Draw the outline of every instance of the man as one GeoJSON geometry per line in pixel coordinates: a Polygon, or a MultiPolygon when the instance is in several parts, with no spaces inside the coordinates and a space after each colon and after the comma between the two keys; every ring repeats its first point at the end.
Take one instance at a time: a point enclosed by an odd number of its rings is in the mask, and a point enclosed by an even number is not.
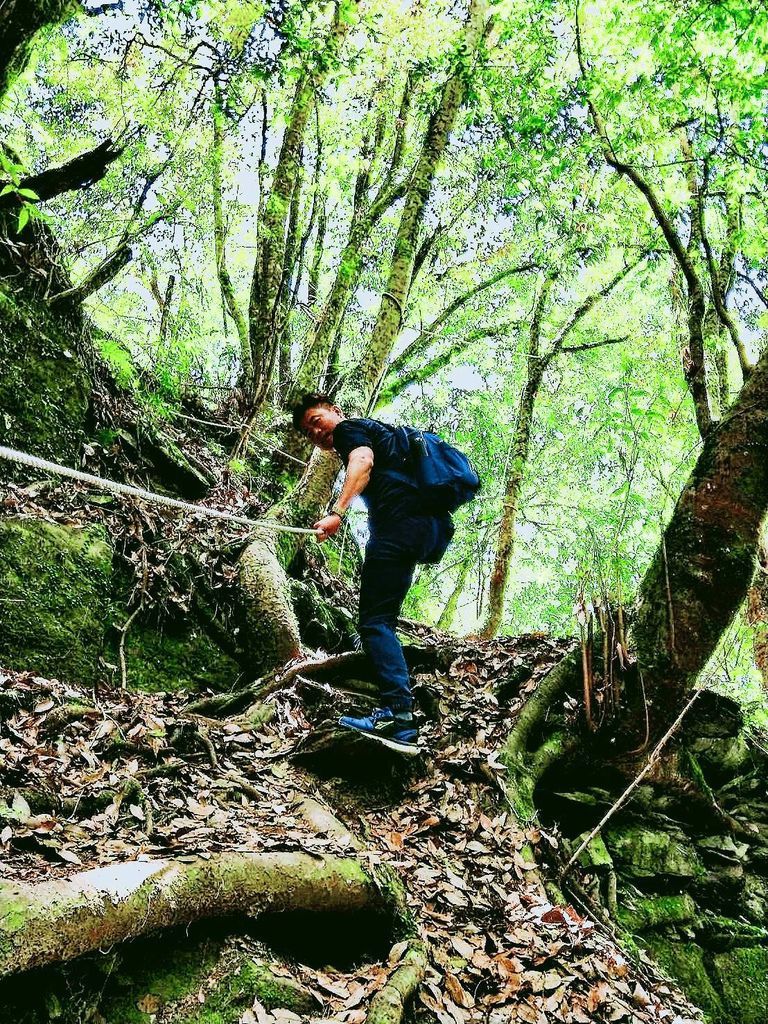
{"type": "Polygon", "coordinates": [[[328,513],[315,524],[320,543],[337,533],[354,498],[360,496],[368,509],[370,534],[361,575],[358,628],[362,644],[377,672],[383,706],[366,718],[341,717],[340,725],[364,733],[405,754],[416,754],[418,735],[413,716],[413,702],[407,665],[396,632],[397,620],[417,563],[434,563],[440,561],[455,531],[449,513],[429,513],[415,479],[409,478],[409,459],[401,432],[384,423],[368,418],[345,418],[340,408],[325,394],[307,394],[293,409],[293,424],[318,448],[337,451],[346,467],[343,489],[328,513]]]}

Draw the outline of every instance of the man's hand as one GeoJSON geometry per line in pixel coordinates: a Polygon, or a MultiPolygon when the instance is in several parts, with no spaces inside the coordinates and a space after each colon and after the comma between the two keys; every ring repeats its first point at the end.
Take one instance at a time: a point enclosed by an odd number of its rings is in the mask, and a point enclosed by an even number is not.
{"type": "Polygon", "coordinates": [[[336,534],[340,527],[342,521],[339,515],[332,513],[322,518],[313,525],[313,529],[317,531],[317,542],[321,543],[336,534]]]}

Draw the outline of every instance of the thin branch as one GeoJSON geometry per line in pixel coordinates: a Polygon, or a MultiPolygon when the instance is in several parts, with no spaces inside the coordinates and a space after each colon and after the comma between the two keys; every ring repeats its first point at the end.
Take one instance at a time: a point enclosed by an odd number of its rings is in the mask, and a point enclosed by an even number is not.
{"type": "Polygon", "coordinates": [[[768,296],[752,279],[749,275],[742,272],[737,272],[737,276],[742,280],[749,284],[752,289],[763,304],[768,308],[768,296]]]}
{"type": "Polygon", "coordinates": [[[517,266],[498,271],[490,277],[473,286],[453,300],[391,363],[387,370],[387,377],[397,377],[414,358],[423,354],[424,350],[432,343],[436,335],[454,313],[468,303],[479,294],[512,276],[539,269],[529,261],[517,266]]]}
{"type": "Polygon", "coordinates": [[[605,339],[599,342],[587,343],[575,346],[568,346],[562,347],[560,351],[564,353],[570,353],[583,351],[611,345],[623,343],[629,340],[629,335],[615,338],[605,339]]]}

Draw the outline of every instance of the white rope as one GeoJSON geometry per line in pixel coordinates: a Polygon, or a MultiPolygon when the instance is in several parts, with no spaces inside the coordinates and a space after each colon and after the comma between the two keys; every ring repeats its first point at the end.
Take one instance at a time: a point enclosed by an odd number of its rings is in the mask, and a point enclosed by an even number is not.
{"type": "Polygon", "coordinates": [[[287,526],[272,520],[254,520],[228,512],[197,505],[162,495],[156,494],[145,489],[109,480],[6,447],[0,446],[0,458],[90,484],[100,489],[122,494],[127,494],[157,505],[163,505],[199,515],[230,521],[253,528],[258,527],[296,534],[317,535],[319,531],[313,529],[287,526]]]}

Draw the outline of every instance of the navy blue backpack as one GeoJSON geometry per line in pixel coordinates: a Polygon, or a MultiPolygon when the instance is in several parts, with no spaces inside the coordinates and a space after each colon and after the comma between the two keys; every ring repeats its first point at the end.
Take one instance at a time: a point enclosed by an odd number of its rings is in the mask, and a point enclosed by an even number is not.
{"type": "Polygon", "coordinates": [[[475,497],[480,488],[480,480],[466,455],[434,433],[403,426],[396,428],[407,452],[405,463],[409,472],[403,475],[415,482],[424,498],[425,507],[436,513],[452,512],[475,497]]]}

